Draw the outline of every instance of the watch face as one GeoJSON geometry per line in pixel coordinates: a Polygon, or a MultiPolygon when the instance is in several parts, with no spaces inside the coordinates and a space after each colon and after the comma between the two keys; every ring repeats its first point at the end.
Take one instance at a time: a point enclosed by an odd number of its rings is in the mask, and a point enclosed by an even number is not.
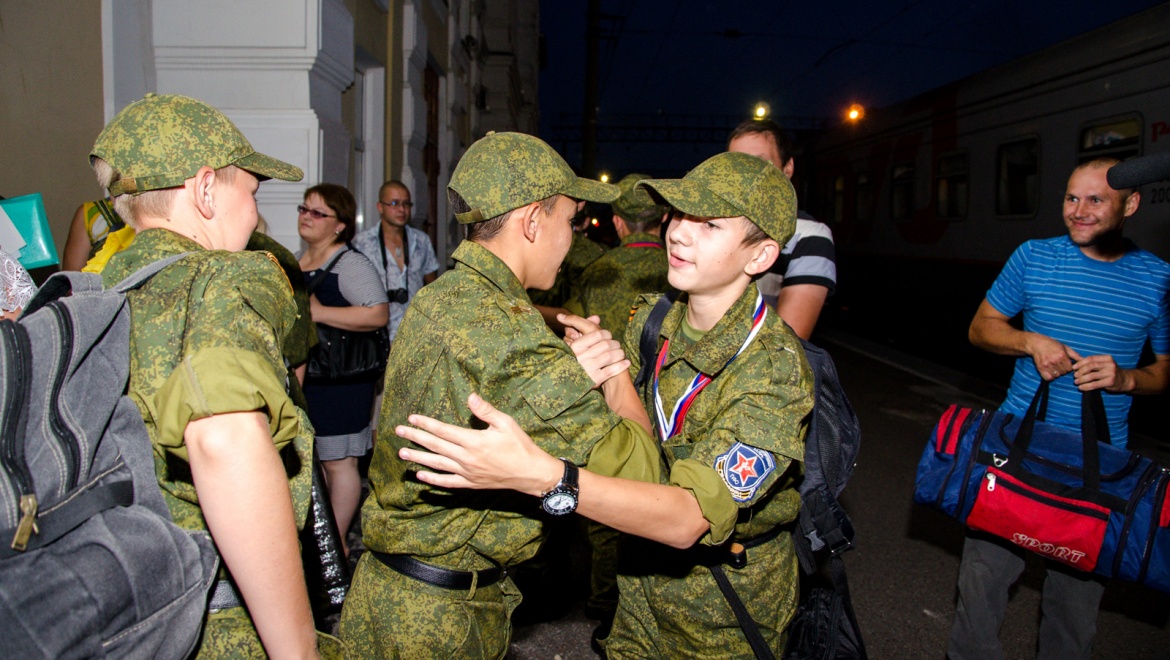
{"type": "Polygon", "coordinates": [[[568,492],[554,492],[547,497],[543,502],[543,506],[546,511],[553,515],[561,515],[569,513],[575,510],[577,503],[576,497],[572,494],[568,492]]]}

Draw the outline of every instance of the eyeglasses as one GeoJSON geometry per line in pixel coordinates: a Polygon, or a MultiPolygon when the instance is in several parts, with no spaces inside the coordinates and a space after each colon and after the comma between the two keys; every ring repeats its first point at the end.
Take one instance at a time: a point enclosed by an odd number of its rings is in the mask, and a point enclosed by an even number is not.
{"type": "Polygon", "coordinates": [[[303,205],[298,205],[296,208],[300,215],[306,215],[306,214],[315,219],[332,218],[336,218],[336,215],[332,215],[313,209],[311,209],[303,205]]]}
{"type": "Polygon", "coordinates": [[[402,207],[409,208],[413,207],[413,203],[410,201],[391,200],[389,201],[379,201],[380,204],[394,208],[402,207]]]}

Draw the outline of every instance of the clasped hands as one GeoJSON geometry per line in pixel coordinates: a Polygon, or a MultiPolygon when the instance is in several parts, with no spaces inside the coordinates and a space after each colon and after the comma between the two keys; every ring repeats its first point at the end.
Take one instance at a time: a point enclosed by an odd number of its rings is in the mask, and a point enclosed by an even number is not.
{"type": "Polygon", "coordinates": [[[565,342],[571,349],[581,365],[589,375],[596,388],[601,387],[608,380],[629,369],[631,363],[625,356],[619,341],[615,340],[610,332],[599,327],[600,319],[597,315],[584,318],[570,314],[558,314],[557,318],[565,327],[565,342]]]}
{"type": "Polygon", "coordinates": [[[1032,337],[1029,352],[1042,379],[1046,381],[1051,381],[1070,372],[1074,372],[1074,382],[1080,391],[1088,391],[1102,389],[1112,392],[1126,392],[1133,388],[1132,375],[1126,370],[1118,367],[1113,357],[1109,355],[1096,355],[1084,357],[1070,347],[1052,338],[1037,334],[1032,337]]]}

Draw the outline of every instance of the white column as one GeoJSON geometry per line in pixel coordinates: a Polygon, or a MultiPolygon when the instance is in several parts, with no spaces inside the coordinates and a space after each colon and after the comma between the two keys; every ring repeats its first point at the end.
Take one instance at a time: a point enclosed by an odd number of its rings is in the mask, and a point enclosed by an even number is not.
{"type": "Polygon", "coordinates": [[[403,51],[402,128],[403,160],[400,178],[411,192],[413,202],[412,225],[416,224],[426,217],[428,209],[427,182],[423,157],[426,138],[426,103],[424,91],[424,73],[427,63],[427,29],[422,17],[422,10],[413,0],[406,0],[403,4],[403,51]]]}
{"type": "MultiPolygon", "coordinates": [[[[151,21],[158,92],[187,94],[216,106],[237,124],[257,150],[292,163],[306,171],[302,183],[268,182],[262,185],[256,199],[275,239],[295,250],[299,245],[294,208],[306,187],[322,181],[347,184],[350,137],[341,122],[341,93],[353,80],[353,19],[341,0],[250,0],[246,2],[227,0],[152,0],[151,21]]],[[[112,0],[115,4],[134,0],[112,0]]]]}

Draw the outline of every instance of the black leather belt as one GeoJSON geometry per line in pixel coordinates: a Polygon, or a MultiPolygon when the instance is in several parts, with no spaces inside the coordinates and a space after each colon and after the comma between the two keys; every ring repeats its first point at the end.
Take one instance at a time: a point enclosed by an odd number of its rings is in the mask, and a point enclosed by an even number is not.
{"type": "Polygon", "coordinates": [[[768,542],[776,538],[785,528],[781,526],[775,526],[772,530],[748,539],[737,541],[746,549],[753,548],[768,542]]]}
{"type": "Polygon", "coordinates": [[[496,567],[475,571],[463,571],[444,568],[425,563],[408,555],[390,554],[374,551],[368,551],[380,562],[399,573],[431,585],[454,590],[470,590],[473,583],[479,588],[490,586],[498,582],[507,576],[507,567],[496,567]]]}

